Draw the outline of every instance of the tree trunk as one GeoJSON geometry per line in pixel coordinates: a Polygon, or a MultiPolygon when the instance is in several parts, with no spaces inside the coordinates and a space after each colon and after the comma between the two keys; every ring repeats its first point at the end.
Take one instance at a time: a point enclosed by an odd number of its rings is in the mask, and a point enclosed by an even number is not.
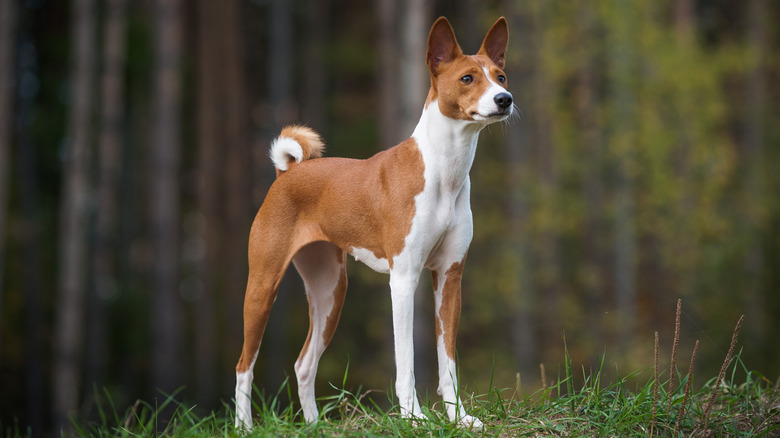
{"type": "MultiPolygon", "coordinates": [[[[768,2],[764,0],[751,0],[748,6],[747,43],[749,51],[755,56],[756,64],[745,76],[745,106],[743,132],[743,159],[744,197],[758,202],[766,198],[764,191],[764,125],[765,97],[767,93],[765,74],[767,54],[767,28],[768,2]]],[[[761,232],[766,221],[758,208],[754,206],[748,209],[748,246],[745,256],[744,264],[748,279],[744,295],[747,315],[748,340],[756,349],[761,348],[766,338],[766,320],[763,278],[765,267],[765,251],[761,232]]]]}
{"type": "MultiPolygon", "coordinates": [[[[216,19],[220,11],[220,4],[211,0],[199,0],[198,8],[197,68],[196,72],[198,148],[197,208],[198,212],[197,237],[201,250],[196,252],[198,258],[194,261],[195,267],[194,272],[199,278],[200,288],[194,298],[193,308],[194,316],[193,322],[196,387],[197,400],[208,405],[215,394],[215,379],[217,371],[217,342],[215,306],[215,296],[220,287],[217,283],[217,266],[222,258],[220,231],[224,230],[220,219],[219,194],[222,178],[222,156],[219,151],[222,142],[219,134],[224,121],[220,106],[221,74],[224,66],[219,45],[221,29],[221,21],[216,19]]],[[[226,294],[241,295],[236,291],[228,290],[226,294]]]]}
{"type": "Polygon", "coordinates": [[[604,201],[603,166],[603,150],[598,115],[601,104],[598,100],[598,92],[597,54],[593,52],[593,47],[597,47],[595,19],[591,4],[587,0],[579,1],[578,14],[578,39],[581,43],[580,63],[577,67],[575,92],[577,125],[581,133],[582,167],[582,195],[585,200],[583,239],[584,252],[582,283],[584,296],[586,321],[590,337],[594,342],[592,346],[603,345],[603,330],[602,323],[604,291],[607,279],[605,253],[603,245],[605,228],[604,223],[606,206],[604,201]]]}
{"type": "MultiPolygon", "coordinates": [[[[528,186],[531,156],[530,155],[531,146],[534,141],[530,117],[520,116],[516,122],[506,126],[507,132],[504,136],[504,157],[507,168],[507,186],[513,189],[506,192],[507,226],[509,233],[508,256],[518,268],[514,270],[517,301],[512,322],[512,351],[518,371],[529,381],[535,376],[538,365],[536,294],[533,278],[533,252],[531,248],[531,237],[528,232],[529,214],[528,186]]],[[[526,4],[521,5],[510,1],[508,22],[511,33],[519,45],[507,56],[507,73],[513,82],[521,85],[511,90],[520,110],[525,113],[533,99],[531,87],[522,84],[532,84],[535,64],[534,59],[533,21],[526,4]]]]}
{"type": "Polygon", "coordinates": [[[692,39],[694,35],[694,25],[695,9],[694,0],[678,0],[674,1],[673,19],[675,30],[679,39],[681,39],[684,44],[693,42],[692,39]]]}
{"type": "MultiPolygon", "coordinates": [[[[531,148],[537,185],[533,208],[545,210],[550,215],[556,215],[560,193],[558,163],[556,155],[556,144],[553,137],[554,128],[556,91],[545,64],[544,55],[549,33],[548,27],[552,26],[551,9],[548,2],[538,1],[530,4],[533,35],[532,40],[536,42],[532,59],[535,66],[531,83],[525,86],[533,87],[533,98],[529,116],[533,137],[531,148]]],[[[561,229],[555,223],[544,223],[538,231],[534,239],[536,286],[540,298],[538,311],[547,317],[539,319],[542,345],[551,345],[560,339],[560,291],[563,278],[561,269],[560,242],[561,229]]]]}
{"type": "MultiPolygon", "coordinates": [[[[45,408],[44,363],[49,363],[48,356],[44,352],[43,335],[49,327],[47,319],[43,315],[46,301],[43,297],[40,275],[44,268],[41,262],[40,250],[41,246],[41,222],[39,213],[38,192],[36,165],[36,149],[32,134],[32,114],[36,94],[17,88],[16,126],[18,151],[16,155],[16,176],[22,223],[21,229],[16,238],[21,249],[23,262],[21,291],[24,297],[24,328],[26,405],[28,414],[27,421],[33,437],[42,435],[45,419],[48,414],[45,408]]],[[[20,47],[26,47],[27,52],[24,57],[19,56],[19,74],[27,74],[38,75],[37,52],[32,35],[28,34],[20,38],[20,47]]]]}
{"type": "MultiPolygon", "coordinates": [[[[653,295],[653,318],[671,323],[667,304],[680,296],[679,291],[693,290],[699,281],[699,272],[689,268],[668,269],[669,263],[663,258],[663,248],[669,244],[668,237],[663,235],[662,230],[657,229],[650,232],[642,232],[640,247],[643,255],[639,257],[642,261],[637,267],[638,285],[647,284],[649,278],[652,283],[652,290],[638,291],[653,295]]],[[[678,201],[674,207],[681,218],[693,217],[696,213],[697,198],[700,196],[695,185],[696,173],[694,161],[695,139],[695,123],[691,123],[691,115],[697,111],[696,93],[677,92],[671,102],[673,126],[671,130],[677,137],[675,146],[670,156],[674,175],[678,182],[675,188],[678,201]]],[[[679,0],[674,2],[672,21],[674,28],[676,43],[674,49],[681,58],[687,58],[699,51],[696,39],[696,17],[694,0],[679,0]]],[[[674,245],[680,254],[695,254],[698,243],[692,231],[676,234],[674,245]]],[[[644,65],[643,69],[653,69],[644,65]]]]}
{"type": "MultiPolygon", "coordinates": [[[[22,251],[23,264],[22,275],[22,292],[24,296],[24,321],[25,369],[27,408],[28,415],[27,422],[31,429],[33,436],[40,436],[43,428],[44,420],[42,407],[44,403],[44,370],[45,356],[42,352],[44,348],[43,340],[47,322],[43,315],[45,306],[41,286],[40,273],[43,269],[40,253],[41,243],[41,223],[38,212],[38,190],[36,170],[36,150],[30,140],[29,130],[19,134],[19,152],[17,156],[18,168],[19,193],[21,204],[21,216],[25,223],[18,238],[22,251]]],[[[20,105],[19,120],[29,120],[32,101],[20,105]]]]}
{"type": "Polygon", "coordinates": [[[151,298],[152,338],[152,380],[153,388],[170,394],[182,384],[181,356],[182,344],[181,323],[182,319],[179,296],[179,188],[178,184],[180,155],[180,116],[181,82],[179,66],[181,56],[182,32],[180,0],[157,0],[155,7],[155,24],[153,104],[152,173],[152,199],[151,212],[154,254],[154,285],[151,298]]]}
{"type": "Polygon", "coordinates": [[[296,119],[295,114],[293,87],[294,63],[292,55],[294,51],[293,36],[293,15],[290,3],[285,0],[271,0],[271,9],[270,46],[268,50],[269,56],[269,96],[273,110],[274,117],[270,127],[272,136],[276,136],[283,125],[296,119]]]}
{"type": "MultiPolygon", "coordinates": [[[[428,71],[425,61],[428,31],[430,23],[431,7],[428,0],[406,0],[405,5],[401,10],[402,14],[400,31],[402,36],[401,43],[401,51],[396,62],[400,61],[399,70],[397,74],[398,78],[404,78],[404,82],[396,98],[400,98],[400,124],[399,129],[404,139],[410,136],[420,117],[430,84],[428,71]]],[[[389,147],[396,143],[392,143],[384,146],[389,147]]]]}
{"type": "Polygon", "coordinates": [[[611,24],[611,50],[610,57],[612,73],[611,79],[613,108],[611,146],[616,157],[614,239],[614,277],[617,312],[619,316],[617,329],[623,348],[627,347],[633,336],[637,318],[636,309],[637,301],[636,278],[635,193],[632,169],[635,160],[634,155],[633,135],[636,100],[632,84],[635,63],[633,58],[632,35],[635,30],[636,21],[628,4],[620,0],[613,1],[618,16],[611,24]]]}
{"type": "Polygon", "coordinates": [[[101,385],[104,377],[104,366],[108,352],[106,302],[117,293],[116,265],[117,241],[118,228],[116,224],[118,215],[119,180],[121,171],[122,122],[124,118],[124,83],[126,12],[127,0],[109,0],[107,4],[103,44],[103,67],[101,87],[102,99],[98,149],[99,157],[99,177],[97,191],[96,241],[93,256],[93,276],[92,293],[88,304],[87,335],[87,366],[85,391],[91,391],[94,384],[101,385]]]}
{"type": "Polygon", "coordinates": [[[55,430],[59,430],[67,424],[68,415],[78,408],[84,330],[83,321],[84,296],[86,273],[87,235],[89,185],[88,178],[90,123],[93,110],[93,98],[95,55],[95,0],[74,0],[72,7],[73,86],[68,126],[68,135],[63,165],[64,176],[60,216],[59,279],[55,327],[53,377],[53,410],[55,430]]]}
{"type": "Polygon", "coordinates": [[[466,54],[474,54],[478,51],[486,30],[483,26],[485,23],[478,19],[480,12],[483,7],[480,0],[458,0],[455,2],[458,13],[456,17],[457,21],[453,25],[458,36],[461,47],[466,54]]]}
{"type": "Polygon", "coordinates": [[[248,105],[245,98],[247,89],[245,80],[241,6],[243,2],[236,0],[227,0],[220,3],[225,8],[223,32],[224,74],[223,78],[225,126],[225,183],[223,197],[226,201],[225,210],[225,252],[222,264],[225,276],[224,299],[229,316],[227,329],[228,335],[225,345],[230,353],[240,351],[242,346],[241,338],[242,330],[241,318],[236,317],[242,314],[243,294],[248,276],[247,252],[249,231],[255,207],[251,202],[249,163],[246,159],[250,152],[248,145],[248,105]]]}
{"type": "MultiPolygon", "coordinates": [[[[286,0],[271,0],[271,23],[269,39],[269,93],[271,108],[273,108],[273,119],[268,127],[269,137],[278,135],[283,125],[294,121],[294,105],[292,85],[292,78],[294,74],[293,54],[293,29],[291,4],[286,0]]],[[[288,315],[290,311],[289,276],[286,277],[280,284],[272,315],[269,319],[262,345],[267,347],[267,358],[265,369],[265,387],[270,391],[276,391],[282,383],[284,378],[283,372],[289,364],[286,359],[288,355],[289,336],[288,315]]]]}
{"type": "Polygon", "coordinates": [[[400,132],[398,120],[399,115],[398,90],[398,79],[399,75],[395,68],[399,56],[397,36],[397,6],[395,0],[377,0],[377,15],[379,31],[378,44],[377,84],[379,88],[378,110],[379,116],[379,148],[389,148],[406,138],[410,133],[400,132]]]}
{"type": "Polygon", "coordinates": [[[12,107],[12,99],[15,86],[15,71],[16,63],[14,59],[16,35],[16,0],[0,0],[0,316],[2,312],[5,256],[6,227],[8,212],[8,201],[10,174],[11,147],[14,117],[12,107]]]}
{"type": "Polygon", "coordinates": [[[310,14],[307,20],[306,45],[305,54],[307,67],[304,72],[303,87],[303,104],[301,110],[301,119],[309,126],[321,133],[326,129],[325,102],[327,79],[327,70],[324,55],[327,48],[325,43],[328,39],[328,29],[330,17],[331,0],[310,0],[310,14]]]}

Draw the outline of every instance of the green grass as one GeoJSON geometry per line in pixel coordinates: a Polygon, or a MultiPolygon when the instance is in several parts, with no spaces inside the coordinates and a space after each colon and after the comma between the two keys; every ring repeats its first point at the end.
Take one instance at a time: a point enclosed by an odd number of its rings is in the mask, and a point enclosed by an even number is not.
{"type": "MultiPolygon", "coordinates": [[[[446,419],[441,401],[425,401],[422,408],[428,419],[412,421],[399,417],[397,406],[383,411],[366,392],[352,393],[334,386],[335,395],[319,398],[320,421],[315,424],[306,424],[297,405],[281,405],[282,392],[286,392],[286,400],[293,400],[293,390],[287,381],[274,397],[257,394],[253,397],[255,428],[248,433],[234,429],[234,406],[225,404],[221,411],[198,416],[196,406],[176,400],[176,394],[166,397],[160,405],[138,401],[130,408],[118,409],[107,392],[101,397],[97,397],[98,421],[74,421],[69,435],[97,437],[188,437],[217,436],[229,437],[252,436],[418,436],[422,437],[477,436],[522,437],[555,436],[578,437],[646,437],[650,436],[671,437],[780,437],[780,381],[774,384],[762,374],[748,369],[741,359],[741,352],[733,353],[743,318],[738,321],[719,373],[702,384],[694,382],[693,370],[698,346],[698,340],[684,374],[680,371],[677,361],[681,305],[678,301],[672,356],[664,372],[659,365],[658,333],[655,337],[653,364],[646,369],[623,374],[617,365],[607,382],[604,354],[596,371],[587,372],[583,366],[580,371],[573,364],[564,337],[563,372],[552,385],[547,385],[542,366],[542,388],[530,394],[520,391],[518,374],[516,389],[496,389],[491,380],[487,394],[477,389],[471,394],[461,394],[467,411],[485,422],[485,430],[465,430],[446,419]]],[[[24,436],[23,428],[16,424],[12,427],[0,425],[0,430],[6,436],[24,436]]],[[[346,372],[340,387],[346,386],[346,372]]]]}
{"type": "MultiPolygon", "coordinates": [[[[621,375],[612,383],[603,382],[604,359],[596,373],[575,375],[566,349],[564,353],[565,373],[554,384],[530,394],[520,393],[515,389],[507,390],[490,389],[485,395],[463,397],[468,411],[486,423],[485,431],[463,430],[450,422],[443,413],[440,401],[429,402],[422,408],[430,420],[413,422],[399,417],[397,407],[385,412],[376,406],[365,393],[355,394],[339,389],[336,395],[320,399],[321,420],[315,424],[305,424],[297,407],[282,407],[279,402],[281,393],[271,397],[254,396],[255,427],[249,436],[508,436],[652,436],[780,436],[780,390],[760,373],[748,371],[738,354],[729,360],[719,389],[715,389],[718,376],[709,380],[695,393],[684,395],[689,375],[677,372],[671,393],[666,389],[670,380],[655,381],[653,368],[621,375]],[[713,406],[707,420],[706,407],[714,393],[713,406]]],[[[140,402],[120,412],[106,396],[100,410],[100,421],[84,424],[74,423],[74,433],[79,436],[113,437],[162,436],[180,437],[199,436],[244,436],[232,426],[234,419],[231,405],[204,417],[195,415],[193,406],[179,402],[172,395],[158,406],[140,402]],[[175,409],[170,421],[162,421],[158,412],[175,409]]],[[[291,395],[292,390],[288,384],[281,389],[291,395]]]]}

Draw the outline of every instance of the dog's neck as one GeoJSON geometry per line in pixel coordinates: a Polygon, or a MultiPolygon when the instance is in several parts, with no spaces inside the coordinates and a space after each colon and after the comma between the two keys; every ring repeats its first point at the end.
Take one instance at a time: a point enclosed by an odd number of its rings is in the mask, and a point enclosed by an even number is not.
{"type": "Polygon", "coordinates": [[[439,184],[442,190],[455,193],[459,192],[467,178],[474,160],[479,133],[486,124],[474,121],[456,120],[443,115],[436,100],[428,102],[422,113],[421,117],[411,136],[416,140],[422,154],[426,168],[425,174],[426,182],[434,182],[439,184]],[[431,177],[435,181],[428,181],[431,177]]]}

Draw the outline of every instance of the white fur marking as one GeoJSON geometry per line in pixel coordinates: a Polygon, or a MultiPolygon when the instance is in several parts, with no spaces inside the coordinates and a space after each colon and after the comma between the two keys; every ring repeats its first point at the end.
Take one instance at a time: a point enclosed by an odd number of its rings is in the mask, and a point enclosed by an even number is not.
{"type": "Polygon", "coordinates": [[[303,356],[296,362],[294,367],[298,383],[298,392],[305,420],[309,423],[317,422],[318,416],[318,411],[315,400],[315,392],[314,383],[320,358],[326,348],[323,337],[323,333],[327,325],[327,320],[333,309],[335,302],[333,291],[337,288],[341,274],[342,264],[335,261],[334,252],[329,248],[318,251],[316,247],[312,247],[299,253],[294,260],[295,265],[303,278],[311,311],[312,332],[308,349],[303,356]]]}
{"type": "MultiPolygon", "coordinates": [[[[478,102],[476,120],[485,121],[496,121],[492,120],[500,110],[494,100],[495,96],[501,93],[508,93],[506,89],[502,87],[493,80],[487,67],[483,67],[483,71],[487,80],[489,81],[490,86],[486,89],[484,94],[480,98],[478,102]]],[[[513,112],[513,107],[510,107],[507,114],[503,115],[503,119],[507,118],[513,112]]]]}
{"type": "Polygon", "coordinates": [[[247,371],[240,373],[236,372],[236,386],[235,395],[236,411],[235,426],[237,429],[242,428],[248,430],[252,428],[251,399],[252,391],[253,371],[258,352],[256,352],[247,371]]]}
{"type": "Polygon", "coordinates": [[[396,394],[399,400],[400,414],[406,418],[416,418],[425,419],[426,417],[421,410],[415,388],[414,363],[413,332],[414,295],[419,278],[420,270],[393,270],[390,277],[394,341],[396,361],[396,394]]]}
{"type": "Polygon", "coordinates": [[[303,150],[300,144],[296,140],[286,137],[279,137],[273,141],[270,151],[270,156],[276,168],[282,171],[288,170],[289,157],[293,158],[296,162],[301,163],[303,156],[303,150]]]}
{"type": "Polygon", "coordinates": [[[357,261],[361,262],[372,269],[377,272],[386,274],[390,273],[389,261],[384,258],[377,258],[372,251],[364,248],[351,248],[349,252],[355,259],[357,261]]]}

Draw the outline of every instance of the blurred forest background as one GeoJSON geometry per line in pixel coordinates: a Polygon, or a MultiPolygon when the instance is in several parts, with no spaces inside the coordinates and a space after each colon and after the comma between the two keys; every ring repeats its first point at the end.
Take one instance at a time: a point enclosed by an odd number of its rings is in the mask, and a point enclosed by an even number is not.
{"type": "MultiPolygon", "coordinates": [[[[0,425],[30,425],[36,434],[64,424],[68,414],[95,415],[94,389],[107,388],[119,409],[185,387],[179,396],[206,410],[231,402],[242,337],[242,303],[247,271],[247,238],[252,219],[275,175],[266,150],[283,123],[302,122],[322,132],[331,156],[367,157],[408,137],[420,114],[429,83],[424,54],[428,29],[439,14],[450,18],[464,52],[474,53],[497,16],[506,15],[511,29],[506,72],[521,116],[484,130],[471,176],[475,234],[463,281],[463,309],[459,340],[461,381],[470,389],[515,388],[517,372],[529,392],[539,388],[539,363],[553,379],[562,362],[564,332],[575,367],[596,368],[605,353],[607,368],[631,371],[652,366],[653,332],[659,330],[663,357],[670,351],[676,300],[683,298],[681,357],[701,338],[697,368],[704,377],[717,373],[739,314],[747,315],[741,344],[746,365],[774,379],[780,374],[780,171],[780,53],[780,3],[767,0],[560,1],[478,0],[218,0],[0,0],[0,425]]],[[[390,391],[394,374],[388,278],[351,261],[348,297],[335,339],[321,361],[317,386],[319,395],[331,394],[349,368],[346,387],[390,391]]],[[[288,375],[307,333],[308,315],[301,280],[290,270],[272,314],[255,371],[257,385],[273,394],[288,375]]],[[[415,327],[418,392],[437,401],[431,283],[426,275],[419,291],[415,327]]]]}

